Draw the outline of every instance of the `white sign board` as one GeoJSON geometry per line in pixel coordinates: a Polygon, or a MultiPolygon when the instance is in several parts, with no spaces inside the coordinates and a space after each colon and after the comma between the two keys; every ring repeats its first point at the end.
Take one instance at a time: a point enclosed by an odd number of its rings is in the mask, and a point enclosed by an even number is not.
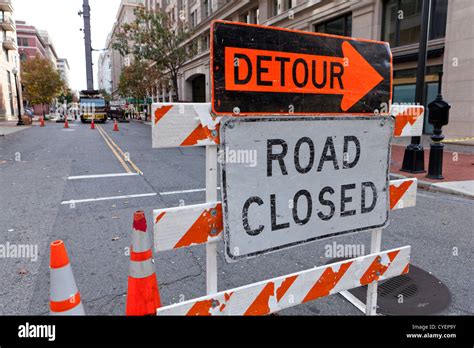
{"type": "Polygon", "coordinates": [[[221,150],[220,154],[224,224],[225,252],[227,261],[231,262],[333,236],[384,227],[388,224],[389,199],[388,195],[390,142],[393,131],[393,118],[380,116],[366,117],[347,116],[333,117],[268,117],[253,117],[225,118],[221,126],[221,150]]]}

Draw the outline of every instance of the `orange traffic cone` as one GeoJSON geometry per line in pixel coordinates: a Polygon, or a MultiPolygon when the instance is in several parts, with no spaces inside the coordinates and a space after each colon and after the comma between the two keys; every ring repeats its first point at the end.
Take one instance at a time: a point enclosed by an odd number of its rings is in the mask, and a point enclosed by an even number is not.
{"type": "Polygon", "coordinates": [[[95,129],[94,119],[92,119],[91,124],[91,129],[95,129]]]}
{"type": "Polygon", "coordinates": [[[68,121],[67,116],[65,120],[64,127],[65,129],[69,128],[69,126],[68,121]]]}
{"type": "Polygon", "coordinates": [[[40,117],[40,127],[44,127],[45,125],[44,118],[42,117],[40,117]]]}
{"type": "Polygon", "coordinates": [[[147,232],[147,225],[145,215],[143,211],[139,211],[134,213],[134,218],[132,236],[132,246],[130,254],[130,262],[126,308],[126,315],[132,316],[156,315],[156,310],[161,304],[157,280],[155,272],[151,246],[147,232]]]}
{"type": "Polygon", "coordinates": [[[114,126],[113,131],[118,132],[119,131],[118,126],[117,120],[114,121],[114,126]]]}
{"type": "Polygon", "coordinates": [[[59,240],[51,243],[50,250],[50,315],[85,315],[84,309],[81,301],[80,294],[77,288],[69,261],[66,249],[63,241],[59,240]]]}

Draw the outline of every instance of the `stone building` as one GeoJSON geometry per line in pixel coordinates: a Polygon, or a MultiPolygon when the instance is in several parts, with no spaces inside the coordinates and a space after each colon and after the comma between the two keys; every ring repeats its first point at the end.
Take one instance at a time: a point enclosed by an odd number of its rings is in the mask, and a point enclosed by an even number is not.
{"type": "MultiPolygon", "coordinates": [[[[16,31],[16,26],[13,17],[14,9],[11,0],[0,0],[0,44],[1,48],[0,59],[0,120],[13,120],[17,119],[19,114],[17,98],[17,90],[16,86],[20,84],[20,68],[18,50],[16,31]]],[[[18,88],[20,95],[22,90],[18,88]]]]}

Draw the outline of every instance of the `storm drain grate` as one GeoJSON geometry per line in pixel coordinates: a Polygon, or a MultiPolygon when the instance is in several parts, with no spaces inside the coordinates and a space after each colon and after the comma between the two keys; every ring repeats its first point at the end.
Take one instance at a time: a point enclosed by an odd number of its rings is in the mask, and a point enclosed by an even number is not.
{"type": "MultiPolygon", "coordinates": [[[[377,312],[386,315],[430,315],[439,313],[449,306],[451,302],[451,295],[448,288],[442,282],[432,275],[418,267],[410,265],[409,273],[380,282],[378,288],[377,312]]],[[[366,302],[367,286],[363,286],[348,291],[364,303],[366,302]]]]}
{"type": "MultiPolygon", "coordinates": [[[[378,283],[377,313],[387,315],[431,315],[440,313],[450,305],[451,301],[451,295],[449,290],[445,284],[429,273],[414,265],[409,265],[409,274],[394,277],[378,283]]],[[[367,295],[367,286],[363,286],[349,290],[349,292],[365,304],[367,295]]],[[[333,258],[325,264],[329,264],[345,260],[345,258],[333,258]]]]}

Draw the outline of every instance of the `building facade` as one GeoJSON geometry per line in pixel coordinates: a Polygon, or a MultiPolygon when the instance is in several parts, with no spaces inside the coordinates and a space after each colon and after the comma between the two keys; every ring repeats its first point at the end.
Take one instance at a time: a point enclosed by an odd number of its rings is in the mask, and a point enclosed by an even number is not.
{"type": "MultiPolygon", "coordinates": [[[[123,21],[133,21],[133,8],[141,4],[148,8],[167,12],[174,21],[184,21],[194,33],[188,43],[194,45],[196,53],[181,68],[178,81],[179,95],[182,101],[207,102],[211,101],[210,64],[210,24],[212,20],[219,19],[333,34],[386,41],[391,45],[394,66],[393,103],[413,103],[415,98],[416,72],[420,37],[422,0],[243,0],[239,1],[219,0],[138,0],[127,6],[128,1],[122,1],[116,24],[108,41],[112,70],[112,90],[116,92],[121,70],[129,57],[124,58],[110,48],[115,34],[123,21]]],[[[474,27],[470,20],[474,15],[474,0],[432,0],[425,93],[426,105],[436,97],[439,84],[441,81],[443,97],[452,105],[449,125],[443,128],[447,137],[474,137],[474,27]]],[[[159,85],[150,92],[154,100],[169,100],[174,93],[168,85],[159,85]]],[[[432,128],[425,116],[424,133],[431,134],[432,128]]]]}
{"type": "MultiPolygon", "coordinates": [[[[0,120],[13,120],[17,119],[19,114],[22,114],[22,106],[18,111],[18,103],[17,88],[20,82],[20,69],[16,31],[16,26],[13,17],[14,9],[11,0],[0,0],[0,44],[1,48],[0,59],[0,120]]],[[[21,89],[18,88],[20,98],[21,100],[21,89]]]]}
{"type": "Polygon", "coordinates": [[[108,94],[112,95],[112,83],[111,64],[110,55],[108,51],[100,53],[98,61],[98,86],[99,90],[105,90],[108,94]]]}
{"type": "Polygon", "coordinates": [[[67,59],[63,58],[58,58],[57,61],[57,68],[60,74],[61,78],[64,82],[67,88],[70,88],[70,67],[67,59]]]}
{"type": "Polygon", "coordinates": [[[52,64],[55,69],[58,69],[57,60],[58,62],[58,56],[51,38],[49,34],[46,30],[40,30],[39,33],[41,36],[45,45],[45,48],[46,58],[50,60],[52,64]]]}
{"type": "MultiPolygon", "coordinates": [[[[421,23],[422,0],[366,0],[362,1],[350,0],[247,0],[241,1],[207,0],[198,1],[190,0],[162,0],[157,2],[160,9],[169,13],[172,18],[179,18],[180,14],[185,14],[185,19],[194,32],[192,38],[198,48],[197,53],[182,67],[179,80],[180,98],[184,101],[211,101],[210,80],[209,38],[211,20],[220,19],[334,34],[370,39],[388,41],[392,48],[394,68],[393,102],[414,102],[415,96],[416,73],[421,23]]],[[[443,97],[452,105],[449,125],[443,128],[447,137],[474,137],[474,28],[470,19],[474,14],[474,1],[466,0],[432,0],[425,93],[425,101],[429,104],[436,96],[441,77],[443,97]]],[[[424,133],[432,133],[432,127],[425,117],[424,133]]],[[[167,99],[166,93],[158,93],[164,86],[159,86],[157,94],[159,100],[167,99]]]]}
{"type": "Polygon", "coordinates": [[[148,4],[151,0],[122,0],[116,15],[116,21],[106,41],[106,47],[110,64],[111,86],[110,86],[112,96],[116,99],[119,97],[118,93],[118,89],[121,73],[126,66],[130,65],[133,60],[133,56],[131,55],[124,57],[120,55],[120,53],[112,48],[114,42],[115,42],[117,34],[124,23],[131,23],[135,19],[134,10],[139,6],[149,6],[148,4]]]}
{"type": "Polygon", "coordinates": [[[46,46],[44,42],[42,37],[37,29],[33,26],[28,24],[24,21],[20,21],[16,21],[17,33],[17,39],[19,51],[20,60],[24,61],[38,56],[42,58],[46,58],[46,46]]]}
{"type": "MultiPolygon", "coordinates": [[[[16,21],[19,58],[21,62],[37,57],[48,59],[55,69],[59,71],[64,81],[69,80],[69,66],[67,60],[63,58],[61,65],[64,71],[61,71],[61,67],[58,63],[59,60],[55,49],[51,39],[47,31],[42,30],[42,31],[24,21],[20,20],[16,21]]],[[[47,115],[50,111],[50,106],[38,105],[33,105],[34,115],[42,115],[44,111],[47,115]]]]}

